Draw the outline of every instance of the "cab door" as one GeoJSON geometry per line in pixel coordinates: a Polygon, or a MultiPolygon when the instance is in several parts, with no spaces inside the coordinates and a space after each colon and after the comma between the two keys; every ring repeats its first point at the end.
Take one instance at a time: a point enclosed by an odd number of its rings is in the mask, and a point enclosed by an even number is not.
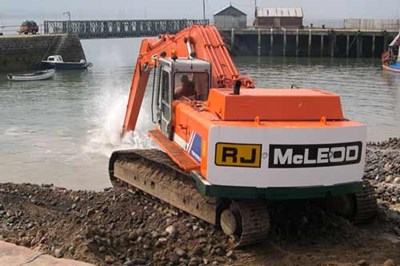
{"type": "Polygon", "coordinates": [[[162,66],[160,70],[159,79],[159,94],[160,92],[159,102],[160,114],[159,125],[162,132],[168,139],[173,140],[172,114],[172,99],[173,95],[172,90],[172,80],[171,75],[172,69],[168,66],[162,66]]]}

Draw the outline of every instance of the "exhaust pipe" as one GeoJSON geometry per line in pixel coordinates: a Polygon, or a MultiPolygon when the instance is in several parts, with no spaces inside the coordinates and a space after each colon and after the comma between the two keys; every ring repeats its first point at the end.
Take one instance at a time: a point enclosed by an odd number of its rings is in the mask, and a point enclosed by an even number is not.
{"type": "Polygon", "coordinates": [[[233,95],[240,95],[240,90],[241,84],[242,84],[240,80],[237,80],[234,85],[233,90],[233,95]]]}

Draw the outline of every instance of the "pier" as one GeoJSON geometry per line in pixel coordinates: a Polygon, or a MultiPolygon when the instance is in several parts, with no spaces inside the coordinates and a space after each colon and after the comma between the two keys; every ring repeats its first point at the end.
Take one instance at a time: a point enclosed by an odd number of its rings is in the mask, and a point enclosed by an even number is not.
{"type": "MultiPolygon", "coordinates": [[[[236,55],[265,56],[317,57],[375,58],[379,58],[399,31],[392,30],[368,30],[336,28],[320,28],[282,29],[249,27],[242,29],[220,30],[226,43],[236,55]]],[[[62,33],[67,34],[76,34],[82,39],[111,38],[139,37],[154,36],[164,33],[175,33],[194,24],[209,24],[209,20],[181,19],[183,20],[94,20],[80,21],[76,20],[56,21],[44,21],[44,34],[62,33]]]]}
{"type": "Polygon", "coordinates": [[[82,39],[109,38],[141,37],[152,36],[156,36],[163,33],[175,33],[194,24],[209,24],[209,20],[182,19],[180,20],[103,20],[81,21],[74,20],[60,21],[44,21],[44,34],[63,33],[70,33],[78,35],[82,39]]]}
{"type": "Polygon", "coordinates": [[[228,30],[222,30],[221,32],[226,43],[236,55],[267,56],[280,56],[303,57],[336,57],[359,58],[378,58],[387,49],[388,45],[398,33],[398,31],[367,30],[347,29],[323,29],[318,28],[288,29],[246,28],[248,29],[228,30]]]}

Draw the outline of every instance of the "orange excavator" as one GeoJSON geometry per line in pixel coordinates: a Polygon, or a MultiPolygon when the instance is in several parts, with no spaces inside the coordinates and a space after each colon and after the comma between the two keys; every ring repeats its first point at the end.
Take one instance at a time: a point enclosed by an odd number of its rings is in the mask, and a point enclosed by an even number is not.
{"type": "Polygon", "coordinates": [[[218,31],[214,26],[194,25],[174,35],[167,34],[143,40],[135,69],[123,127],[123,134],[134,130],[151,72],[155,71],[151,89],[152,95],[151,114],[156,127],[147,133],[162,149],[115,151],[110,158],[109,171],[113,186],[125,188],[134,187],[154,196],[165,202],[221,228],[227,234],[236,238],[239,247],[263,241],[267,237],[269,225],[268,201],[295,199],[316,199],[332,210],[358,223],[365,222],[372,218],[376,211],[376,200],[370,186],[362,181],[366,146],[366,129],[364,125],[344,118],[339,96],[320,89],[278,89],[256,88],[252,79],[239,74],[218,31]],[[195,92],[189,97],[176,94],[181,80],[187,80],[195,92]]]}

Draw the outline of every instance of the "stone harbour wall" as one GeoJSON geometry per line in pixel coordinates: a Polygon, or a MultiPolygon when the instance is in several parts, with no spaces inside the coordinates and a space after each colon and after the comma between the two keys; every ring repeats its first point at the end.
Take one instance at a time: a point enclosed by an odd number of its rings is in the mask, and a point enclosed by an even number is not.
{"type": "Polygon", "coordinates": [[[64,61],[71,61],[78,62],[82,59],[86,59],[79,37],[74,34],[53,34],[49,35],[24,35],[4,36],[0,36],[0,72],[6,72],[25,71],[30,70],[35,67],[36,64],[45,59],[50,55],[62,55],[64,61]]]}

